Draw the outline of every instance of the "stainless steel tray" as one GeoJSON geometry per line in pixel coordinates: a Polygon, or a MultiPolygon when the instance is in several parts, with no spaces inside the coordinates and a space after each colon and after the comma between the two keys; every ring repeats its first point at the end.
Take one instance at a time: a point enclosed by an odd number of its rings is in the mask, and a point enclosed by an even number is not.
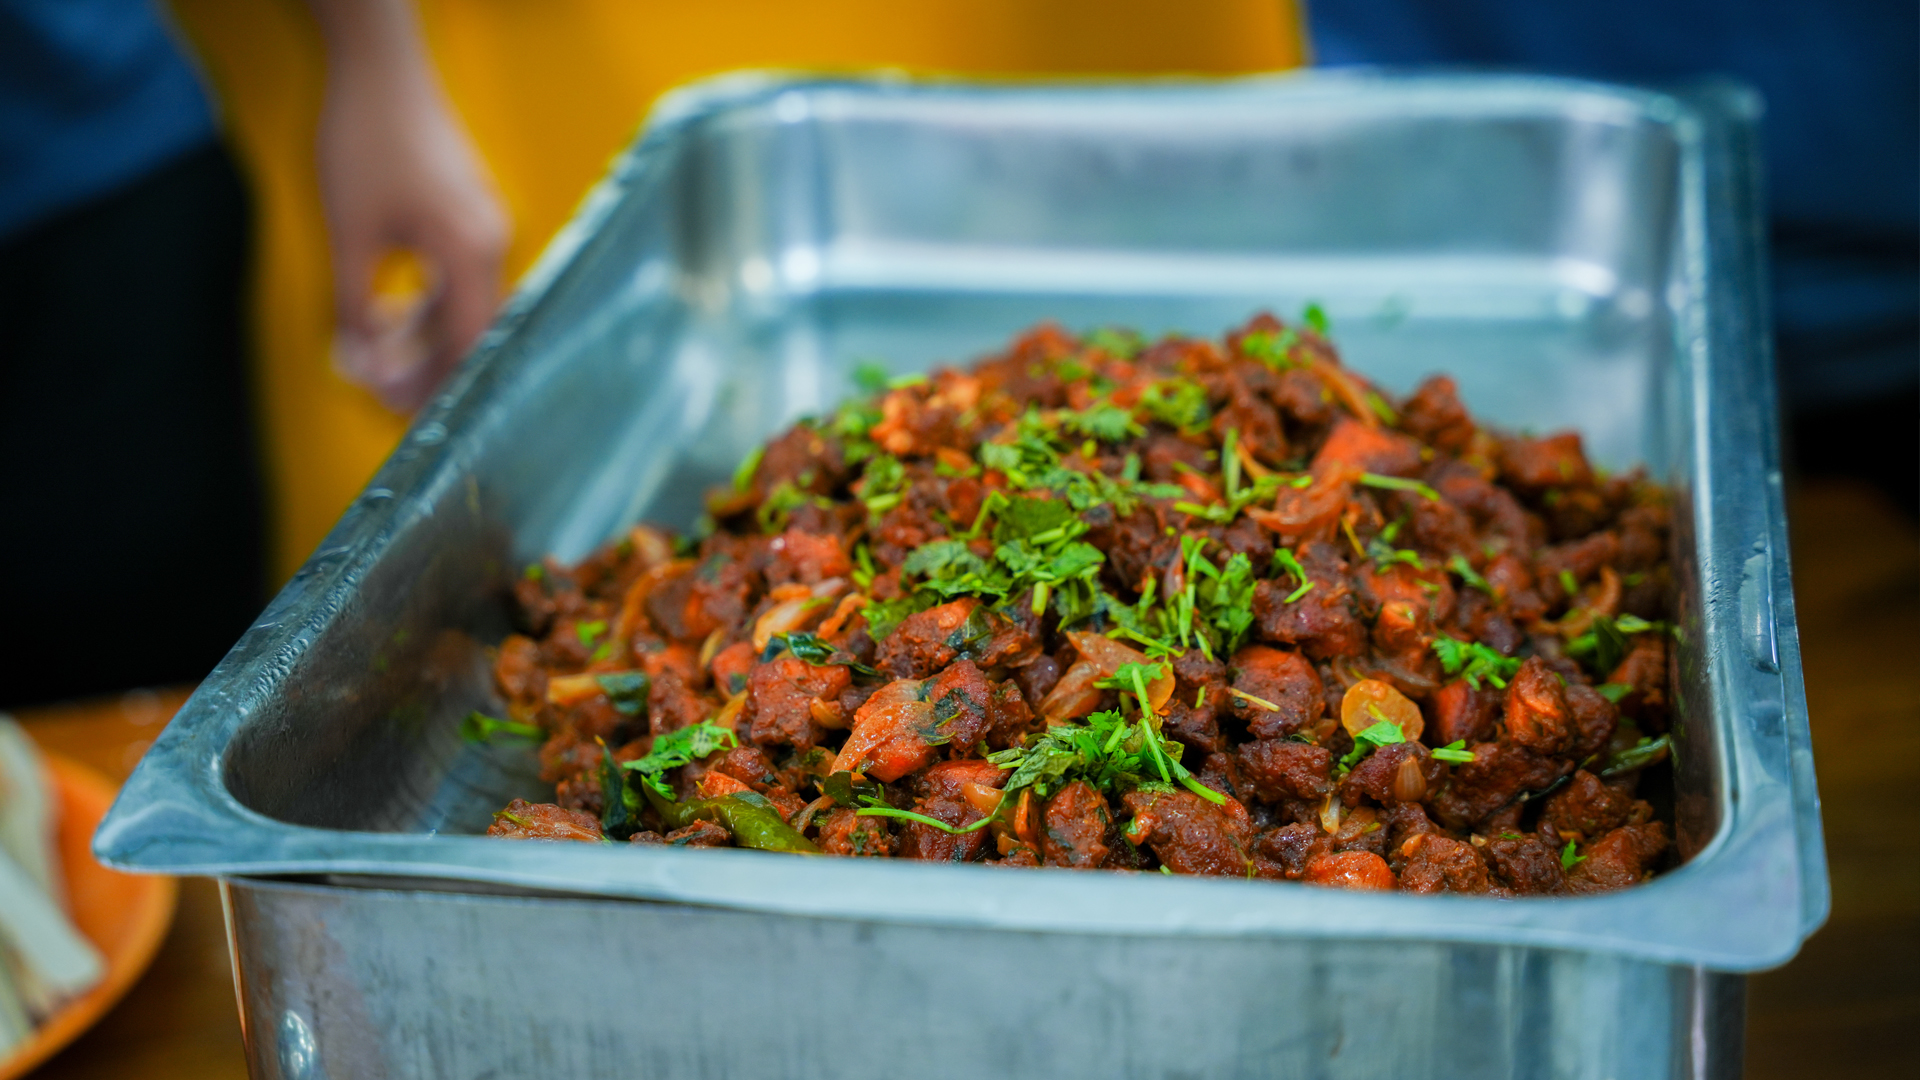
{"type": "MultiPolygon", "coordinates": [[[[634,925],[745,919],[824,946],[841,925],[866,928],[869,957],[911,963],[872,944],[878,935],[995,955],[1021,940],[1065,963],[1079,940],[1183,954],[1288,957],[1393,957],[1620,966],[1616,1015],[1652,1011],[1678,1043],[1701,1040],[1700,982],[1672,983],[1667,970],[1752,970],[1784,962],[1826,917],[1828,897],[1791,595],[1776,443],[1750,94],[1722,85],[1665,93],[1520,77],[1306,77],[1116,86],[997,87],[737,76],[671,95],[549,251],[472,358],[316,553],[155,743],[96,837],[96,852],[119,868],[222,876],[363,875],[436,910],[562,912],[628,911],[634,925]],[[505,632],[505,587],[517,565],[550,552],[571,560],[639,517],[684,524],[750,445],[797,416],[830,408],[865,358],[905,371],[969,359],[1039,319],[1215,332],[1265,306],[1287,314],[1322,302],[1351,363],[1400,390],[1435,369],[1455,373],[1475,411],[1512,427],[1578,427],[1603,465],[1645,464],[1677,490],[1681,623],[1674,801],[1686,865],[1644,887],[1599,897],[1516,901],[1341,893],[1297,885],[619,847],[502,843],[471,836],[509,796],[539,793],[528,753],[462,743],[457,718],[494,704],[483,649],[505,632]],[[693,906],[688,908],[452,895],[457,882],[693,906]]],[[[405,922],[386,891],[240,882],[242,965],[286,940],[249,931],[314,903],[405,922]]],[[[1062,989],[1080,974],[1050,965],[1021,975],[1062,989]]],[[[701,1076],[746,1068],[718,1051],[701,1076]]]]}

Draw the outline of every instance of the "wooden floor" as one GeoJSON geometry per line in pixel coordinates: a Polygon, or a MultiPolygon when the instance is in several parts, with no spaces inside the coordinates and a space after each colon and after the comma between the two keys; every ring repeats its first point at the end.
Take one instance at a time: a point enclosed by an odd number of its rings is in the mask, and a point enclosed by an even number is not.
{"type": "MultiPolygon", "coordinates": [[[[1794,567],[1808,693],[1833,887],[1833,918],[1792,963],[1751,981],[1747,1074],[1752,1080],[1920,1076],[1915,1032],[1920,1032],[1920,536],[1866,489],[1825,484],[1798,488],[1791,498],[1794,567]]],[[[217,891],[208,881],[185,882],[176,922],[152,970],[101,1024],[34,1074],[37,1080],[218,1079],[245,1076],[217,891]]],[[[178,692],[28,714],[24,718],[43,743],[123,777],[182,698],[178,692]]]]}

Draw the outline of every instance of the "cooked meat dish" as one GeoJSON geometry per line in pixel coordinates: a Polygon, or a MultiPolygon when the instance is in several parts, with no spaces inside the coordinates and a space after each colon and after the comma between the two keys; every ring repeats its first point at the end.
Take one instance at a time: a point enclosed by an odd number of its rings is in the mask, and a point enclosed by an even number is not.
{"type": "Polygon", "coordinates": [[[507,716],[467,718],[473,739],[536,739],[553,803],[515,802],[497,814],[489,835],[524,839],[759,848],[770,851],[1293,880],[1350,888],[1511,895],[1575,895],[1643,882],[1671,863],[1668,823],[1637,787],[1649,768],[1666,780],[1670,648],[1669,496],[1640,473],[1610,475],[1588,463],[1578,434],[1514,435],[1477,424],[1443,374],[1398,399],[1341,363],[1317,307],[1295,325],[1264,314],[1217,340],[1039,326],[970,368],[895,379],[863,370],[867,395],[789,429],[747,458],[689,539],[643,524],[577,566],[533,565],[513,585],[522,630],[499,645],[495,673],[507,716]]]}

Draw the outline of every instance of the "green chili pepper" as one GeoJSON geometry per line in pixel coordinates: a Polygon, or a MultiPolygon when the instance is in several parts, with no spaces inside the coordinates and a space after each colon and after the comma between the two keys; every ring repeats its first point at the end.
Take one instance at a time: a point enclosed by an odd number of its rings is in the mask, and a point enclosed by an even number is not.
{"type": "Polygon", "coordinates": [[[817,854],[820,850],[802,834],[783,822],[769,800],[755,792],[739,792],[728,795],[679,803],[670,802],[650,788],[645,788],[646,797],[670,829],[682,828],[698,820],[712,821],[728,829],[738,846],[776,852],[817,854]]]}

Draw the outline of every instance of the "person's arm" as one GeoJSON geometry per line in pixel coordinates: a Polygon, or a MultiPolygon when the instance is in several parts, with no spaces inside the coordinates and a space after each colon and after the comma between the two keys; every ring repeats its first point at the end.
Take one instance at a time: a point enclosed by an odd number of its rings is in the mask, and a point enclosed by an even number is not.
{"type": "Polygon", "coordinates": [[[431,67],[410,0],[310,0],[327,48],[327,86],[318,144],[318,167],[331,241],[337,324],[335,362],[342,374],[373,391],[392,409],[411,412],[424,402],[490,322],[498,299],[500,266],[510,232],[509,222],[431,67]],[[425,263],[430,279],[424,305],[409,313],[384,312],[372,294],[373,273],[381,258],[394,250],[411,250],[425,263]]]}

